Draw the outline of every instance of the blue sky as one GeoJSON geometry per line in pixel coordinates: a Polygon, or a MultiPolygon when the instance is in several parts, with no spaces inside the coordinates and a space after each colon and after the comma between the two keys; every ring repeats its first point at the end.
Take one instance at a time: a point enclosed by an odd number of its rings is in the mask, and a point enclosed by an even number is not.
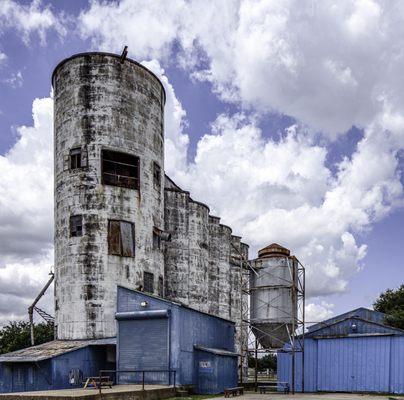
{"type": "MultiPolygon", "coordinates": [[[[169,9],[164,1],[125,1],[115,2],[3,0],[0,7],[0,166],[4,178],[0,188],[0,291],[0,322],[25,316],[26,305],[44,282],[52,261],[52,107],[50,77],[57,62],[75,53],[96,50],[119,52],[128,44],[130,57],[142,62],[160,76],[167,90],[166,125],[166,170],[178,183],[204,202],[251,245],[250,258],[255,257],[256,250],[274,241],[289,247],[308,267],[309,318],[317,320],[360,306],[369,306],[382,290],[399,286],[404,280],[400,253],[404,231],[402,172],[402,152],[404,148],[404,79],[401,72],[404,65],[403,5],[399,2],[365,1],[340,3],[327,0],[323,3],[287,1],[281,6],[275,1],[230,0],[226,3],[173,0],[169,9]]],[[[51,310],[51,300],[49,296],[45,301],[51,310]]]]}

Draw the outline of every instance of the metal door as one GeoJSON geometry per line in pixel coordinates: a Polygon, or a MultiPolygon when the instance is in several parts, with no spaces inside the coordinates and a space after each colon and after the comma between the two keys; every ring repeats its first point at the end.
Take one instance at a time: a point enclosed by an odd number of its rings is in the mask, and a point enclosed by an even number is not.
{"type": "MultiPolygon", "coordinates": [[[[153,370],[169,370],[169,347],[168,318],[156,318],[154,319],[147,319],[125,320],[119,321],[119,339],[118,370],[153,370]]],[[[164,372],[152,373],[148,372],[144,374],[146,383],[169,383],[169,372],[164,372]]],[[[142,378],[142,374],[120,374],[119,379],[121,383],[140,382],[142,378]]]]}
{"type": "Polygon", "coordinates": [[[388,392],[389,388],[389,367],[390,345],[390,338],[386,337],[357,337],[351,338],[318,339],[318,371],[317,373],[318,391],[349,392],[388,392]]]}

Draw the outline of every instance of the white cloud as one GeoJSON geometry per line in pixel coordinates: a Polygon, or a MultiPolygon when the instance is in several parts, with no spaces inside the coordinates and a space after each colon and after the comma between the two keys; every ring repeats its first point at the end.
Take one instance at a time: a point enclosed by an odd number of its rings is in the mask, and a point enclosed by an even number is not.
{"type": "Polygon", "coordinates": [[[189,138],[186,134],[182,133],[186,123],[186,113],[176,96],[173,86],[169,82],[164,70],[156,59],[151,61],[143,61],[142,64],[156,74],[163,84],[166,94],[166,100],[164,112],[165,150],[165,171],[184,171],[187,161],[187,151],[189,142],[189,138]]]}
{"type": "Polygon", "coordinates": [[[23,84],[23,77],[21,71],[16,71],[18,72],[14,72],[7,78],[2,79],[2,82],[7,85],[12,87],[13,88],[18,88],[22,86],[23,84]]]}
{"type": "Polygon", "coordinates": [[[4,53],[0,51],[0,65],[4,63],[7,59],[7,55],[4,53]]]}
{"type": "MultiPolygon", "coordinates": [[[[0,157],[0,170],[2,171],[0,185],[0,326],[6,323],[10,320],[27,318],[27,308],[42,288],[48,279],[47,275],[53,262],[53,152],[52,148],[53,138],[53,100],[50,98],[34,99],[32,110],[33,114],[33,126],[22,126],[17,129],[19,136],[17,141],[8,153],[0,157]]],[[[53,308],[52,288],[38,305],[51,313],[53,308]]]]}
{"type": "Polygon", "coordinates": [[[81,32],[84,37],[93,36],[95,44],[105,50],[113,49],[118,52],[122,50],[124,44],[130,43],[131,49],[136,49],[136,55],[139,59],[159,57],[163,54],[169,55],[172,44],[178,33],[177,31],[181,20],[180,16],[184,10],[185,4],[184,0],[172,1],[168,7],[167,2],[163,0],[151,1],[143,0],[125,1],[114,3],[91,1],[88,12],[83,12],[80,17],[81,25],[81,32]],[[109,31],[109,35],[104,34],[109,31]]]}
{"type": "Polygon", "coordinates": [[[34,0],[29,4],[22,4],[13,0],[2,0],[0,3],[0,33],[8,28],[13,28],[21,33],[23,41],[28,44],[32,33],[37,33],[42,44],[45,44],[46,40],[46,34],[48,30],[53,29],[60,35],[64,35],[66,31],[59,17],[54,14],[49,6],[43,6],[41,0],[34,0]]]}
{"type": "Polygon", "coordinates": [[[311,303],[306,306],[305,310],[305,314],[306,326],[313,325],[311,324],[323,321],[332,317],[334,313],[333,309],[334,309],[335,305],[316,299],[319,303],[311,303]]]}
{"type": "MultiPolygon", "coordinates": [[[[0,268],[0,326],[6,325],[9,321],[16,320],[27,320],[28,317],[27,310],[46,283],[50,277],[48,274],[52,268],[53,262],[53,251],[49,251],[42,257],[35,262],[28,260],[20,262],[11,262],[0,268]]],[[[52,315],[54,315],[53,306],[53,286],[51,286],[37,304],[37,306],[52,315]]],[[[39,316],[35,314],[35,320],[39,322],[43,322],[39,316]]]]}
{"type": "Polygon", "coordinates": [[[122,0],[118,3],[92,2],[88,10],[81,14],[80,27],[83,37],[91,37],[96,45],[118,51],[127,43],[132,54],[143,59],[152,57],[169,62],[179,62],[194,77],[211,81],[218,94],[227,100],[238,101],[261,112],[274,110],[291,116],[307,124],[314,130],[320,130],[332,136],[346,131],[353,125],[364,128],[383,107],[378,98],[382,94],[402,108],[404,104],[404,78],[401,72],[404,64],[404,5],[401,1],[368,0],[339,2],[331,0],[307,4],[297,0],[281,2],[274,0],[193,1],[173,0],[167,8],[164,1],[151,2],[122,0]]]}
{"type": "Polygon", "coordinates": [[[0,182],[0,247],[1,261],[0,268],[9,262],[20,261],[25,259],[34,260],[44,254],[52,247],[53,239],[53,161],[52,142],[53,100],[49,98],[33,100],[33,113],[34,125],[30,127],[22,126],[17,129],[19,136],[18,140],[9,152],[0,158],[0,168],[2,175],[0,182]]]}

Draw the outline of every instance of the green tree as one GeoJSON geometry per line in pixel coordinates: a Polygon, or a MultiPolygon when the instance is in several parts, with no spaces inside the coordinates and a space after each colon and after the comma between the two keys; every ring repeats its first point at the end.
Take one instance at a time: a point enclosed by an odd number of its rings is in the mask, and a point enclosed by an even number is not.
{"type": "Polygon", "coordinates": [[[397,328],[404,329],[404,284],[394,290],[392,289],[388,289],[380,295],[378,299],[373,303],[374,310],[387,314],[384,322],[388,325],[397,328]]]}
{"type": "MultiPolygon", "coordinates": [[[[16,322],[10,322],[0,330],[0,354],[2,354],[18,350],[31,346],[30,333],[30,323],[22,321],[18,321],[16,322]]],[[[54,334],[53,326],[44,323],[34,324],[35,344],[41,344],[53,340],[54,334]]]]}
{"type": "MultiPolygon", "coordinates": [[[[276,371],[277,367],[277,357],[273,354],[269,354],[257,359],[257,363],[258,371],[265,371],[268,369],[274,371],[276,371]]],[[[251,356],[248,359],[248,364],[249,368],[255,368],[255,358],[251,356]]]]}

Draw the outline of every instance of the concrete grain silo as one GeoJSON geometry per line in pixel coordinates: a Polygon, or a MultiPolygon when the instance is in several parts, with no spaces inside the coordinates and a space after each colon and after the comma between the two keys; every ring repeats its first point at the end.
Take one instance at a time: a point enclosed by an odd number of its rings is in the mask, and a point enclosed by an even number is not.
{"type": "Polygon", "coordinates": [[[257,274],[250,272],[250,322],[254,333],[258,341],[264,349],[282,347],[285,343],[289,342],[290,338],[297,326],[297,299],[296,288],[298,277],[298,267],[296,258],[290,255],[289,250],[275,243],[274,243],[258,251],[259,257],[251,263],[257,274]]]}
{"type": "Polygon", "coordinates": [[[190,199],[188,204],[189,214],[189,223],[188,227],[189,241],[189,305],[203,312],[209,312],[208,270],[209,260],[209,208],[204,204],[190,199]]]}
{"type": "MultiPolygon", "coordinates": [[[[175,185],[173,183],[170,187],[166,185],[164,196],[165,196],[165,230],[171,233],[171,240],[165,251],[165,294],[166,298],[188,305],[189,303],[189,289],[188,285],[189,269],[189,237],[188,233],[189,217],[188,207],[189,199],[189,192],[183,191],[175,185]]],[[[167,183],[171,183],[167,178],[167,183]]]]}
{"type": "Polygon", "coordinates": [[[58,339],[83,339],[115,336],[115,315],[117,285],[163,295],[164,262],[160,234],[164,227],[164,156],[163,115],[165,94],[162,84],[154,74],[133,60],[106,53],[85,53],[75,55],[63,61],[55,68],[52,79],[54,94],[55,216],[55,308],[58,339]]]}

